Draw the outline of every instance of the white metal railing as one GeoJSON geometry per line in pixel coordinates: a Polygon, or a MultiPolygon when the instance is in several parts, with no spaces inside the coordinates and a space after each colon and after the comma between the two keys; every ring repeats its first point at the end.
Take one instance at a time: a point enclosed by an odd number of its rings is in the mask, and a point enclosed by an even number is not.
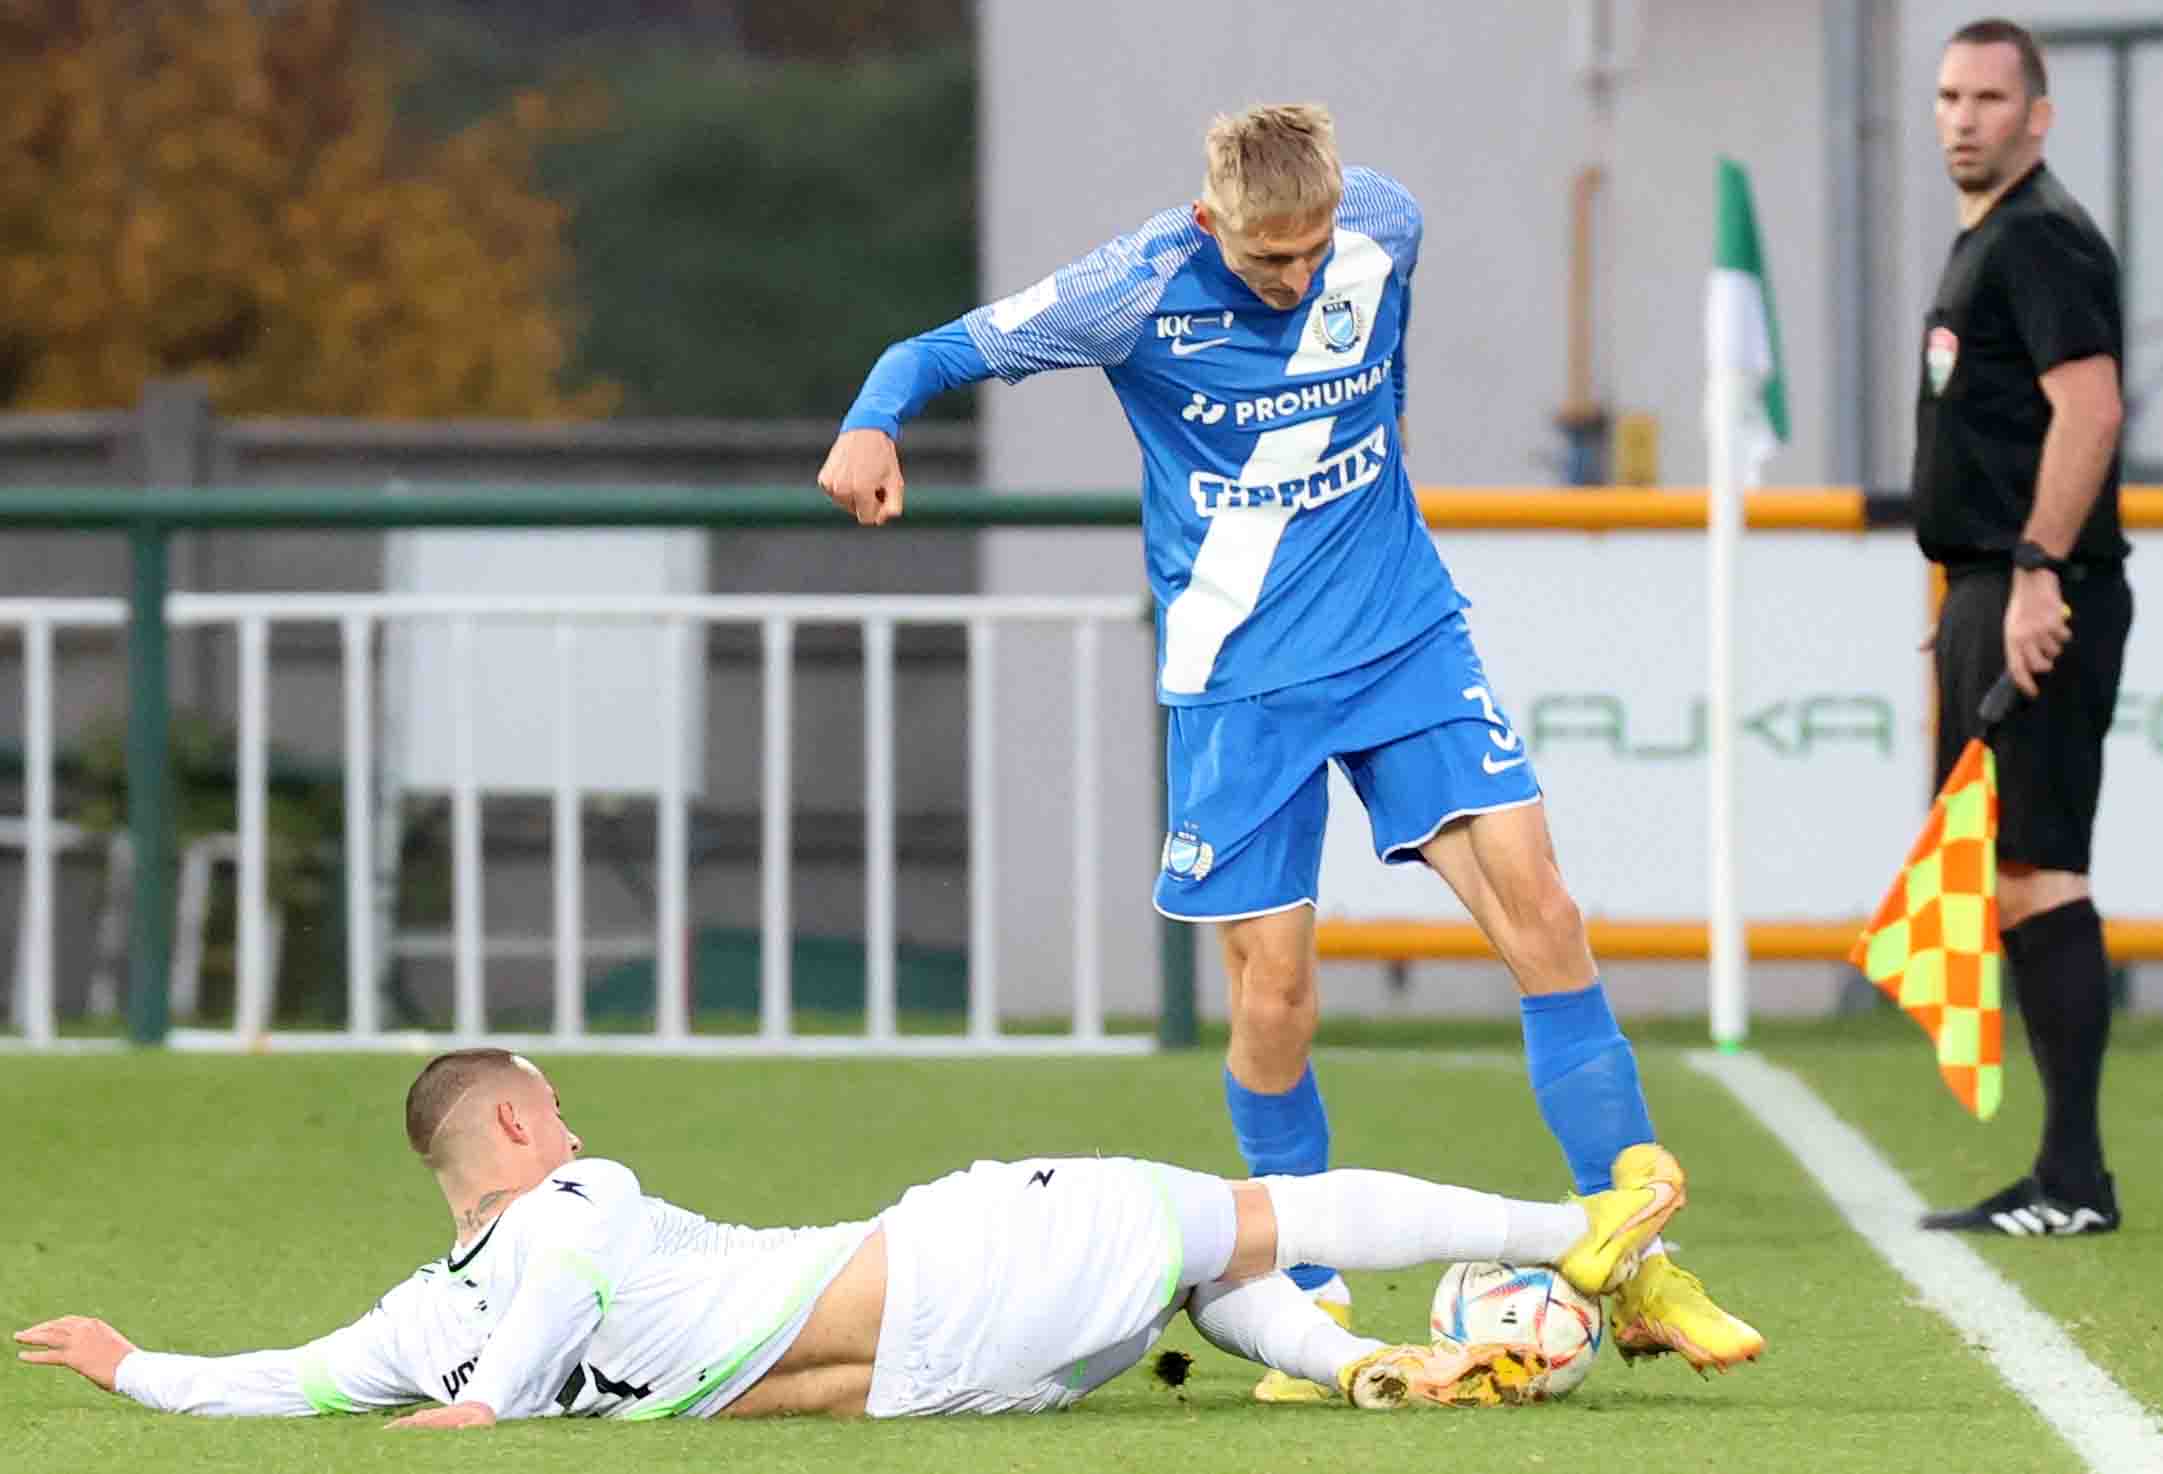
{"type": "Polygon", "coordinates": [[[56,1045],[54,970],[55,876],[57,850],[68,837],[53,813],[54,743],[53,678],[55,634],[63,628],[115,628],[127,622],[124,602],[106,599],[58,599],[33,601],[0,600],[0,624],[19,628],[22,642],[24,743],[24,813],[21,820],[23,867],[12,1012],[22,1038],[37,1048],[56,1045]]]}
{"type": "MultiPolygon", "coordinates": [[[[230,1030],[175,1027],[169,1041],[178,1048],[403,1049],[456,1041],[616,1052],[747,1053],[966,1053],[1143,1052],[1150,1037],[1105,1033],[1099,951],[1097,690],[1101,624],[1133,620],[1135,599],[959,596],[574,597],[175,594],[166,606],[172,626],[232,628],[238,665],[236,1018],[230,1030]],[[657,792],[654,1030],[649,1034],[589,1034],[585,1027],[581,826],[573,720],[579,626],[597,622],[658,624],[664,641],[664,671],[678,670],[693,629],[716,623],[754,624],[762,633],[761,1003],[755,1035],[694,1034],[690,1018],[687,787],[681,748],[681,689],[664,680],[657,721],[665,739],[657,792]],[[1006,1036],[1000,1029],[994,821],[998,799],[994,729],[996,630],[1006,623],[1070,624],[1075,715],[1073,995],[1069,1033],[1006,1036]],[[452,754],[452,1030],[443,1036],[384,1031],[378,1008],[375,911],[376,629],[400,621],[440,621],[450,630],[452,754]],[[333,624],[341,633],[348,1022],[344,1032],[272,1032],[271,915],[267,900],[267,769],[271,626],[333,624]],[[472,693],[475,625],[484,621],[543,622],[553,631],[555,677],[552,818],[552,1031],[539,1035],[490,1034],[486,1027],[480,817],[472,693]],[[860,1036],[802,1036],[792,1030],[790,868],[794,630],[803,623],[858,625],[864,650],[866,1029],[860,1036]],[[904,1036],[897,1030],[894,632],[902,625],[956,625],[966,630],[968,667],[969,991],[965,1033],[904,1036]]],[[[53,636],[61,629],[124,627],[127,607],[116,599],[0,600],[0,628],[19,629],[24,653],[25,803],[21,835],[24,875],[15,1005],[21,1037],[35,1047],[55,1043],[53,862],[64,831],[53,815],[53,636]]]]}

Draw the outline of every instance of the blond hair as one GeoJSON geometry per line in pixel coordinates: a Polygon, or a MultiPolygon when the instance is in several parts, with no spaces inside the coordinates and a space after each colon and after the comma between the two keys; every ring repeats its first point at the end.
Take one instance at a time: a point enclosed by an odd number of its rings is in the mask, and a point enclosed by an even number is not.
{"type": "Polygon", "coordinates": [[[1236,115],[1220,115],[1212,121],[1205,138],[1206,169],[1202,201],[1231,229],[1242,230],[1263,222],[1294,220],[1304,222],[1335,211],[1344,187],[1331,116],[1321,104],[1266,104],[1251,107],[1236,115]]]}

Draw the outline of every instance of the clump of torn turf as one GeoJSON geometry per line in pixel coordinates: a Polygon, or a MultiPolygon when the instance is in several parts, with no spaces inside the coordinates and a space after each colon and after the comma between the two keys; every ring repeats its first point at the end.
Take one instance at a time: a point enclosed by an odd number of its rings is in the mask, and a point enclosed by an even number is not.
{"type": "Polygon", "coordinates": [[[1182,1388],[1189,1379],[1194,1359],[1186,1353],[1176,1350],[1166,1350],[1158,1355],[1153,1365],[1154,1376],[1166,1386],[1175,1389],[1182,1388]]]}

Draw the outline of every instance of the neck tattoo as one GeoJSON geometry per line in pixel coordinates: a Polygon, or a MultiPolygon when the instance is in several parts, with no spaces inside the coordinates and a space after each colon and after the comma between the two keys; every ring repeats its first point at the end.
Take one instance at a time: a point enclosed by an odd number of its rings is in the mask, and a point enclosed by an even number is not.
{"type": "Polygon", "coordinates": [[[486,1192],[469,1208],[459,1215],[457,1220],[461,1236],[469,1236],[477,1231],[486,1223],[493,1212],[503,1201],[512,1195],[509,1190],[498,1189],[486,1192]]]}

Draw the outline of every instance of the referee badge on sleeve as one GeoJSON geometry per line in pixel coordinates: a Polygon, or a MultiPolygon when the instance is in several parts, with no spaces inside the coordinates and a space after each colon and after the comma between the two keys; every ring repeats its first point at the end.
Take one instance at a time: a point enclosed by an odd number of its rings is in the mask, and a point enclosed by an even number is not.
{"type": "Polygon", "coordinates": [[[1950,329],[1941,325],[1932,328],[1927,335],[1925,357],[1927,370],[1933,394],[1942,394],[1954,370],[1959,350],[1959,339],[1950,329]]]}

